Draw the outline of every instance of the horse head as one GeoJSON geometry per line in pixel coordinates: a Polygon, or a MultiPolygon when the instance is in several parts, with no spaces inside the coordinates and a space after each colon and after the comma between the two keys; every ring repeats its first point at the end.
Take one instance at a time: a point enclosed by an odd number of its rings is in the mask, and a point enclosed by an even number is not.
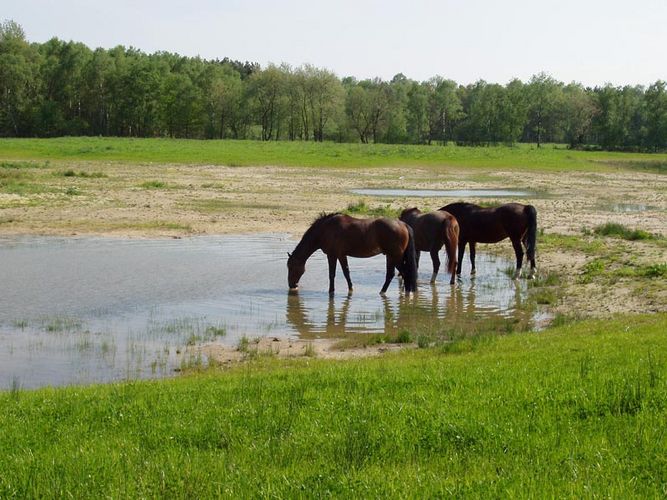
{"type": "Polygon", "coordinates": [[[287,262],[288,272],[288,286],[290,292],[296,292],[298,289],[298,284],[301,277],[305,271],[305,261],[297,258],[292,254],[288,253],[288,258],[287,262]]]}

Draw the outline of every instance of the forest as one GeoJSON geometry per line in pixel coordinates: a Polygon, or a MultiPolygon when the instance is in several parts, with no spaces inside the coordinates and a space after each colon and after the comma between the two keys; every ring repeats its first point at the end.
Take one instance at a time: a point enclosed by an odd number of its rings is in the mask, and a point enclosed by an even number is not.
{"type": "Polygon", "coordinates": [[[480,80],[467,86],[438,75],[426,81],[415,81],[400,73],[388,81],[378,78],[359,80],[352,76],[339,77],[332,71],[309,64],[294,67],[287,64],[262,66],[227,58],[211,60],[165,52],[147,54],[132,47],[98,48],[94,50],[81,43],[54,38],[44,43],[29,43],[21,26],[11,20],[0,23],[0,137],[112,136],[129,137],[171,137],[205,139],[237,139],[414,144],[447,144],[484,145],[524,143],[564,143],[573,148],[653,152],[667,149],[667,83],[661,79],[647,86],[637,85],[587,87],[577,82],[563,83],[544,73],[535,74],[527,83],[515,78],[504,85],[480,80]]]}

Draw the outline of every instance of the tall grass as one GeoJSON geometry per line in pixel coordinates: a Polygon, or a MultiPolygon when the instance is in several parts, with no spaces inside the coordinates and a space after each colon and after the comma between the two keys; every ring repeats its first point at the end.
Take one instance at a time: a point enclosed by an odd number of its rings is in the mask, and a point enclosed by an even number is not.
{"type": "Polygon", "coordinates": [[[458,349],[419,349],[371,360],[325,361],[309,358],[297,362],[263,357],[232,370],[204,372],[171,380],[57,389],[0,393],[0,497],[305,497],[437,497],[441,496],[528,497],[663,497],[667,490],[667,443],[664,420],[667,403],[667,314],[572,323],[537,334],[520,334],[463,342],[458,349]]]}

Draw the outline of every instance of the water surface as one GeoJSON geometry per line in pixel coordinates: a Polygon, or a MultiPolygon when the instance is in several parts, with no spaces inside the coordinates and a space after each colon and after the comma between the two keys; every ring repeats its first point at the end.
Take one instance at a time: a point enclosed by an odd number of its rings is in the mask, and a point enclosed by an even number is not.
{"type": "Polygon", "coordinates": [[[442,272],[435,287],[428,283],[432,267],[427,254],[422,257],[417,297],[407,301],[394,280],[385,298],[378,294],[384,279],[384,257],[349,260],[355,292],[349,297],[341,271],[337,275],[338,293],[329,299],[327,262],[321,251],[309,259],[298,295],[287,295],[286,252],[293,249],[296,242],[287,235],[258,235],[202,237],[168,240],[30,237],[0,238],[0,387],[34,387],[165,376],[184,363],[207,362],[203,359],[192,359],[188,346],[214,341],[236,346],[241,338],[268,335],[308,338],[354,334],[394,333],[404,329],[436,333],[471,321],[503,319],[515,324],[530,325],[537,316],[525,309],[526,283],[512,281],[505,271],[513,261],[478,251],[476,280],[468,277],[453,287],[442,272]]]}

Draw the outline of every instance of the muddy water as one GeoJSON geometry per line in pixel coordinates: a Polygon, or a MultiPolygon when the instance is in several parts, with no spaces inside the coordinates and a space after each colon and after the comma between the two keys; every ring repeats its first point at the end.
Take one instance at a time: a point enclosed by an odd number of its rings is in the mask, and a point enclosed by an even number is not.
{"type": "Polygon", "coordinates": [[[525,308],[526,282],[512,282],[504,271],[513,264],[511,260],[478,252],[477,278],[466,277],[453,288],[442,272],[435,287],[428,284],[432,266],[427,254],[422,257],[417,298],[406,300],[394,280],[385,299],[378,294],[384,278],[384,258],[351,259],[350,268],[356,291],[349,297],[340,271],[335,298],[328,298],[326,258],[319,251],[308,262],[298,295],[287,295],[286,252],[296,245],[288,235],[256,235],[248,236],[201,237],[175,240],[133,240],[102,238],[56,238],[34,237],[0,238],[0,384],[1,388],[75,384],[125,379],[167,376],[183,364],[206,363],[206,359],[193,359],[186,346],[214,341],[236,346],[242,336],[253,337],[266,335],[311,337],[396,332],[404,329],[437,333],[456,327],[464,330],[472,321],[485,320],[530,326],[537,316],[525,308]]]}
{"type": "Polygon", "coordinates": [[[441,197],[459,199],[476,198],[521,197],[536,197],[539,193],[523,190],[501,189],[464,189],[442,190],[416,189],[355,189],[351,191],[355,194],[370,196],[390,196],[395,197],[399,196],[412,197],[441,197]]]}

